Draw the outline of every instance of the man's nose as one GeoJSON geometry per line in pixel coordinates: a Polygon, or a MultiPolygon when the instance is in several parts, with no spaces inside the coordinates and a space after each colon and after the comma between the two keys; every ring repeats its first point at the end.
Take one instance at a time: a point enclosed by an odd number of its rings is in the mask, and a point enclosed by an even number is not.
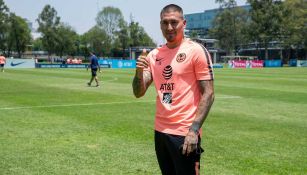
{"type": "Polygon", "coordinates": [[[167,30],[173,30],[173,27],[170,22],[169,24],[168,22],[167,26],[167,30]]]}

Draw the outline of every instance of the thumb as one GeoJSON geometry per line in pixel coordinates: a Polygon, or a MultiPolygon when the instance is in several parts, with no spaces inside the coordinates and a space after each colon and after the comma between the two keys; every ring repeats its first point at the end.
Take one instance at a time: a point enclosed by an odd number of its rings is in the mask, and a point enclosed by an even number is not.
{"type": "Polygon", "coordinates": [[[141,56],[147,56],[147,50],[144,48],[142,51],[141,56]]]}

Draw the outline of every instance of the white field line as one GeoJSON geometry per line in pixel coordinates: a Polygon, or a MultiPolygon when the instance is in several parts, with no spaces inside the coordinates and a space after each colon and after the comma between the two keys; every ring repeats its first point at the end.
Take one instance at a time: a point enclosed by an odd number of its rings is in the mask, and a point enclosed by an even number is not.
{"type": "Polygon", "coordinates": [[[119,79],[116,77],[110,80],[103,80],[103,77],[101,81],[102,83],[105,82],[110,82],[117,81],[119,79]]]}
{"type": "Polygon", "coordinates": [[[62,107],[66,107],[81,106],[85,106],[102,105],[106,105],[119,104],[123,104],[140,103],[147,103],[154,102],[154,100],[150,100],[152,101],[137,101],[115,102],[98,103],[92,103],[76,104],[61,104],[49,105],[33,106],[29,106],[13,107],[4,107],[0,108],[0,110],[7,110],[24,109],[41,108],[47,108],[62,107]]]}
{"type": "MultiPolygon", "coordinates": [[[[11,107],[0,107],[0,110],[8,110],[25,109],[42,108],[48,108],[61,107],[65,107],[82,106],[86,106],[103,105],[121,104],[144,103],[148,103],[155,102],[155,100],[152,100],[148,101],[131,101],[117,102],[113,102],[97,103],[93,103],[69,104],[63,104],[47,105],[33,106],[29,106],[11,107]]],[[[218,96],[215,98],[220,99],[235,99],[242,98],[239,96],[232,96],[225,95],[221,96],[218,96]]]]}
{"type": "Polygon", "coordinates": [[[239,96],[236,96],[226,95],[223,95],[215,97],[218,99],[239,99],[243,97],[239,96]]]}

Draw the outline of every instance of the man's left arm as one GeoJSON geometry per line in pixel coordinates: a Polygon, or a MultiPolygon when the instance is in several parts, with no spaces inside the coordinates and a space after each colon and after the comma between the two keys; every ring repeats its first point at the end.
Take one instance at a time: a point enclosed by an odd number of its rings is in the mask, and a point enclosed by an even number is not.
{"type": "Polygon", "coordinates": [[[184,154],[188,155],[192,152],[197,148],[198,139],[199,131],[207,116],[214,101],[214,89],[213,80],[200,80],[199,83],[202,95],[196,112],[196,116],[185,139],[183,147],[182,154],[184,154]]]}

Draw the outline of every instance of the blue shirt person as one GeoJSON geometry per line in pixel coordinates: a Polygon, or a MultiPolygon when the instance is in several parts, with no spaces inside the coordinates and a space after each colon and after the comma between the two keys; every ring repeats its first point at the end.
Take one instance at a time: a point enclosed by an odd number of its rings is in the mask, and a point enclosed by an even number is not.
{"type": "Polygon", "coordinates": [[[95,54],[91,53],[89,54],[91,54],[90,61],[89,66],[88,64],[87,71],[89,67],[91,70],[91,78],[89,82],[86,84],[89,86],[91,86],[91,84],[93,81],[94,79],[96,83],[96,87],[99,87],[99,83],[97,75],[97,71],[98,69],[101,74],[101,72],[100,67],[97,56],[95,54]]]}

